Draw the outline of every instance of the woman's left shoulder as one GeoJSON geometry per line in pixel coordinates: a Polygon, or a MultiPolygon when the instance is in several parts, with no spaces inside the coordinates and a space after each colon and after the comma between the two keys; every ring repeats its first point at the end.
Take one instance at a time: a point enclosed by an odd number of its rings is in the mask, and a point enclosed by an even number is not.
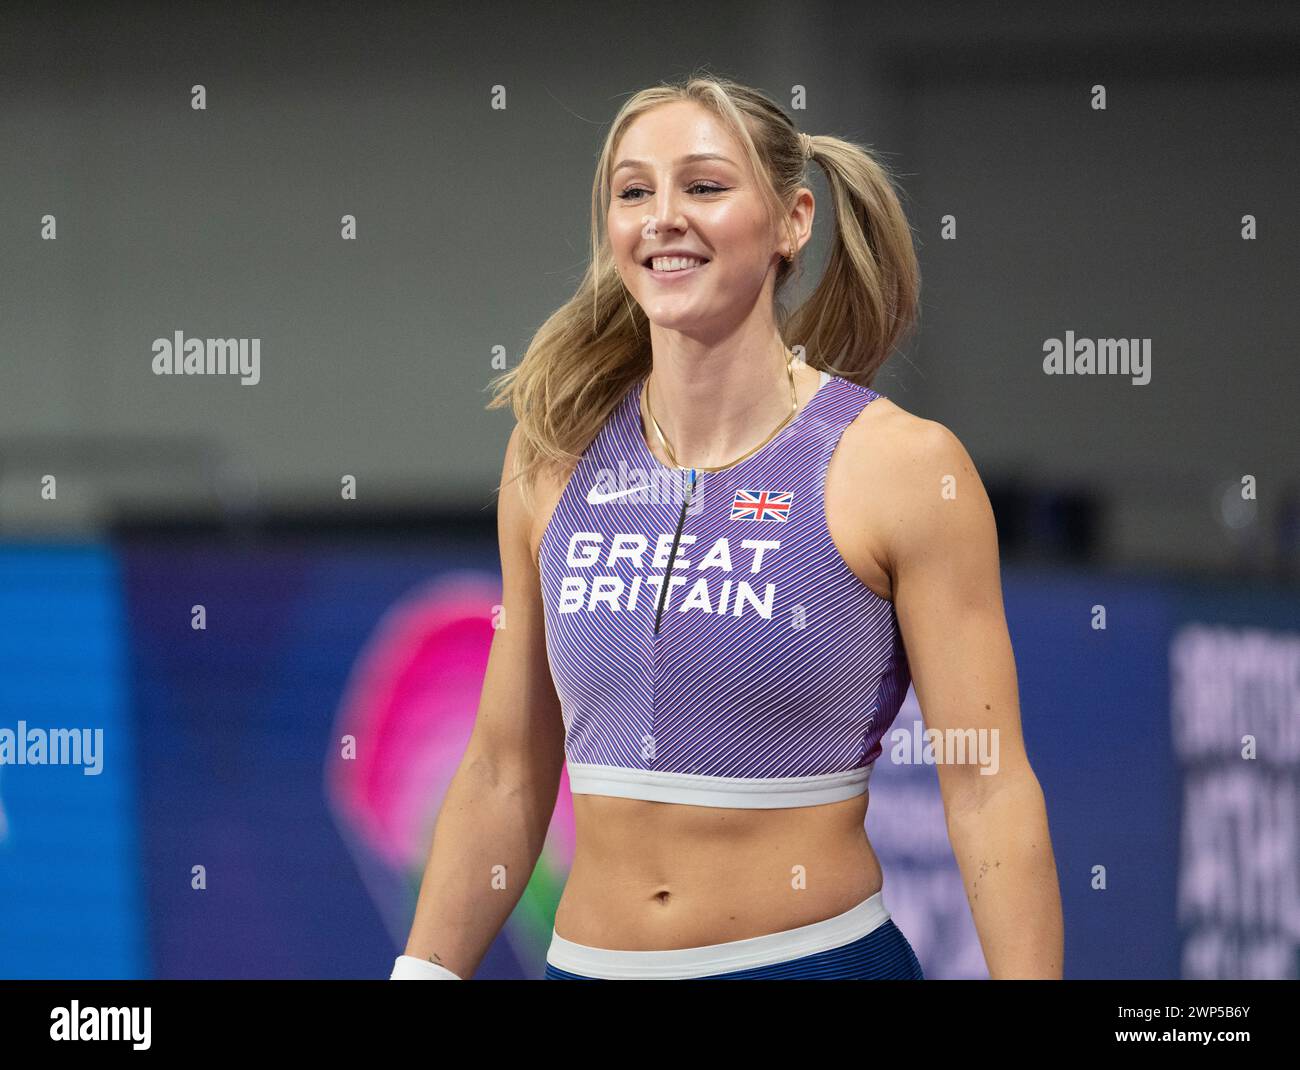
{"type": "Polygon", "coordinates": [[[858,531],[855,540],[843,535],[848,546],[860,545],[874,564],[872,575],[888,574],[896,584],[900,567],[907,561],[939,559],[961,547],[978,547],[980,554],[996,542],[989,500],[970,456],[956,434],[941,422],[921,417],[881,395],[872,398],[844,430],[836,454],[843,454],[843,466],[836,460],[828,477],[828,494],[840,531],[858,531]]]}
{"type": "Polygon", "coordinates": [[[941,470],[974,473],[974,464],[958,436],[944,424],[912,413],[884,395],[877,394],[847,427],[843,435],[850,450],[860,461],[903,478],[904,482],[911,483],[917,475],[941,470]]]}

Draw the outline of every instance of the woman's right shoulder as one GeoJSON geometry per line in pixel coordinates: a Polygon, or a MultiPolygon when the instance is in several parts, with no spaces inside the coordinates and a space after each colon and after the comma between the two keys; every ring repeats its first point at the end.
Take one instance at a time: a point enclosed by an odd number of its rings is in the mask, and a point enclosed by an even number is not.
{"type": "Polygon", "coordinates": [[[515,459],[518,454],[521,430],[517,423],[512,429],[507,445],[502,470],[502,481],[498,507],[501,522],[500,527],[503,540],[509,537],[525,540],[531,561],[537,562],[542,537],[557,506],[572,473],[563,472],[552,465],[538,465],[533,469],[531,492],[528,496],[523,495],[522,479],[513,479],[515,459]]]}

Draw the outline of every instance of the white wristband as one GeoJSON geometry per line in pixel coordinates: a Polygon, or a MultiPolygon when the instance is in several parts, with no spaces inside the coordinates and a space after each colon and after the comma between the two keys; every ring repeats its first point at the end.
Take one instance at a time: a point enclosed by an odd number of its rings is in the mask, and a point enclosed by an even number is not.
{"type": "Polygon", "coordinates": [[[433,962],[402,954],[396,960],[389,980],[462,980],[459,976],[450,970],[433,962]]]}

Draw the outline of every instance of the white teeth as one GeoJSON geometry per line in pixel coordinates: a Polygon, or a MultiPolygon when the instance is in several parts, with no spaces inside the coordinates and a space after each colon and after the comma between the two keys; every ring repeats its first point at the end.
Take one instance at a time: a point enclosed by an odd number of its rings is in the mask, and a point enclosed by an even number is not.
{"type": "Polygon", "coordinates": [[[681,257],[656,257],[651,260],[651,267],[657,271],[673,271],[689,269],[703,265],[706,261],[697,258],[681,257]]]}

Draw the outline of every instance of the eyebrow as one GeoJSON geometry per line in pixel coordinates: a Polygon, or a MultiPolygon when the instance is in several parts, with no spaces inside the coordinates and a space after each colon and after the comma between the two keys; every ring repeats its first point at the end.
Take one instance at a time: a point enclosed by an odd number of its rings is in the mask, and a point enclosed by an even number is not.
{"type": "MultiPolygon", "coordinates": [[[[726,156],[715,153],[694,153],[679,158],[674,162],[679,165],[710,160],[717,160],[734,166],[733,162],[726,156]]],[[[623,159],[612,169],[611,174],[617,173],[621,168],[648,167],[651,166],[645,161],[634,159],[623,159]]]]}

